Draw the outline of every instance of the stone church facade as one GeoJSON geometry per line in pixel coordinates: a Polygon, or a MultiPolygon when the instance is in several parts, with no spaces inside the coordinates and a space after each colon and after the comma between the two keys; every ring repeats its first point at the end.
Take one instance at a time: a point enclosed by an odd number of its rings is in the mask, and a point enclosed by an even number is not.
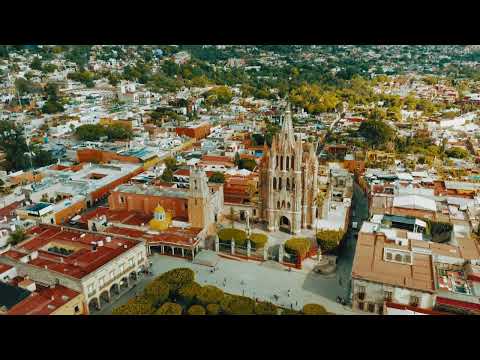
{"type": "Polygon", "coordinates": [[[304,142],[295,136],[292,121],[290,106],[285,114],[281,131],[273,138],[271,148],[265,151],[260,168],[260,185],[261,207],[260,211],[263,219],[267,222],[269,231],[283,230],[297,235],[303,228],[311,228],[318,216],[316,199],[318,192],[318,160],[316,154],[317,144],[304,142]]]}

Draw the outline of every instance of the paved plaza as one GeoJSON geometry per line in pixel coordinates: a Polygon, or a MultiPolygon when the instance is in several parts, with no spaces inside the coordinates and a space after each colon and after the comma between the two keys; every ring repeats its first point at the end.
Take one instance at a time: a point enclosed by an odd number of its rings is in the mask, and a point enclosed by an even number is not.
{"type": "MultiPolygon", "coordinates": [[[[356,238],[352,229],[350,228],[345,242],[340,250],[337,267],[337,272],[331,276],[325,276],[308,271],[294,269],[290,272],[280,264],[269,261],[262,263],[224,258],[220,258],[215,272],[211,273],[211,267],[193,263],[184,259],[155,254],[151,256],[153,276],[146,276],[139,280],[136,286],[124,294],[113,303],[105,305],[98,314],[110,314],[113,308],[123,304],[138,293],[156,276],[172,269],[180,267],[186,267],[196,271],[195,280],[202,285],[208,284],[217,286],[226,292],[250,297],[271,302],[284,307],[299,310],[307,303],[317,303],[322,305],[330,312],[337,314],[355,314],[349,307],[340,305],[336,301],[337,295],[348,299],[350,290],[351,269],[354,255],[356,238]],[[278,296],[276,301],[274,295],[278,296]]],[[[351,221],[357,221],[360,227],[362,221],[366,219],[368,212],[366,204],[366,198],[356,183],[354,189],[354,214],[351,221]]],[[[277,233],[274,239],[280,241],[288,239],[292,235],[277,233]]]]}
{"type": "MultiPolygon", "coordinates": [[[[196,281],[202,285],[208,284],[217,286],[226,292],[239,295],[243,295],[272,302],[278,305],[299,310],[307,303],[317,303],[325,306],[328,311],[338,314],[352,314],[351,310],[334,302],[337,295],[345,296],[347,290],[339,286],[336,277],[327,278],[313,273],[306,274],[295,270],[288,272],[283,269],[274,268],[256,263],[221,258],[217,266],[218,270],[212,274],[210,267],[195,264],[183,259],[156,254],[150,258],[153,264],[152,269],[154,276],[179,267],[186,267],[195,271],[196,281]],[[274,300],[274,295],[278,295],[278,300],[274,300]],[[223,279],[227,280],[224,288],[223,279]],[[291,295],[287,296],[290,288],[291,295]]],[[[119,306],[135,295],[136,291],[140,292],[153,277],[150,276],[141,280],[131,291],[126,293],[119,299],[112,304],[105,306],[98,314],[110,314],[113,307],[119,306]]]]}

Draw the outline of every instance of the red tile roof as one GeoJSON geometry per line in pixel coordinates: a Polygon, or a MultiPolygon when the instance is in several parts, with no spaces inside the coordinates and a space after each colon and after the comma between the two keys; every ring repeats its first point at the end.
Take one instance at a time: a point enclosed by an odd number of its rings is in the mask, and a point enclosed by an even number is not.
{"type": "Polygon", "coordinates": [[[0,264],[0,274],[1,274],[13,268],[14,267],[6,264],[0,264]]]}
{"type": "MultiPolygon", "coordinates": [[[[38,258],[31,260],[29,264],[35,266],[49,269],[79,279],[85,276],[137,245],[139,241],[125,238],[120,236],[112,238],[110,242],[106,242],[106,236],[101,234],[87,233],[83,231],[63,228],[55,226],[42,224],[29,230],[28,233],[34,236],[32,239],[23,244],[22,248],[32,251],[37,250],[39,254],[38,258]],[[52,253],[42,249],[46,245],[51,242],[68,245],[76,249],[73,253],[67,256],[52,253]],[[103,240],[103,246],[98,246],[94,252],[91,242],[103,240]]],[[[11,250],[4,254],[16,259],[25,255],[11,250]]]]}
{"type": "Polygon", "coordinates": [[[194,239],[201,231],[203,229],[197,228],[190,228],[182,229],[184,228],[171,227],[158,234],[151,234],[146,231],[110,226],[104,231],[113,234],[121,234],[132,237],[141,238],[146,241],[150,245],[164,245],[191,246],[196,246],[199,241],[194,239]]]}
{"type": "Polygon", "coordinates": [[[437,297],[436,302],[437,304],[450,306],[453,307],[469,310],[477,312],[480,312],[480,304],[472,303],[451,299],[449,299],[441,297],[437,297]]]}
{"type": "Polygon", "coordinates": [[[394,303],[392,302],[387,302],[386,301],[385,306],[389,308],[393,308],[401,310],[408,310],[413,311],[418,313],[422,313],[428,315],[450,315],[450,314],[433,310],[429,309],[416,307],[408,305],[394,303]]]}
{"type": "Polygon", "coordinates": [[[61,285],[56,285],[55,288],[50,288],[38,287],[36,291],[19,303],[14,306],[8,311],[8,315],[49,315],[74,298],[79,295],[79,293],[61,285]]]}
{"type": "Polygon", "coordinates": [[[5,207],[0,209],[0,217],[2,218],[6,216],[7,218],[11,218],[13,217],[13,213],[21,204],[21,202],[15,202],[5,207]]]}

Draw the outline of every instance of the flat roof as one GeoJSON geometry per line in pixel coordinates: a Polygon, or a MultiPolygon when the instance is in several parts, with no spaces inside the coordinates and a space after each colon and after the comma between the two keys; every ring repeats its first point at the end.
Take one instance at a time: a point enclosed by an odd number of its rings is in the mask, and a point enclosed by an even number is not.
{"type": "Polygon", "coordinates": [[[189,197],[189,190],[181,188],[168,188],[156,186],[145,186],[134,184],[122,184],[117,187],[112,191],[118,192],[148,195],[163,197],[179,198],[186,199],[189,197]]]}
{"type": "Polygon", "coordinates": [[[352,277],[386,284],[429,292],[433,292],[435,288],[430,255],[417,253],[412,254],[413,264],[385,261],[383,257],[385,248],[407,251],[411,250],[410,246],[400,246],[393,243],[386,243],[382,236],[376,236],[374,233],[366,234],[361,231],[358,237],[356,250],[352,270],[352,277]]]}
{"type": "Polygon", "coordinates": [[[0,282],[0,307],[5,306],[9,310],[17,304],[19,303],[30,295],[30,291],[24,289],[19,287],[10,285],[6,283],[0,282]]]}

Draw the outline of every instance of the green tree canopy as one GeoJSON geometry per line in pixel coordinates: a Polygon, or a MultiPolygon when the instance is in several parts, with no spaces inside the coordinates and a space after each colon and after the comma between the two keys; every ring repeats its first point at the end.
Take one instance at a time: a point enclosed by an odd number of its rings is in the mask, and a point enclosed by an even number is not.
{"type": "Polygon", "coordinates": [[[256,168],[257,164],[255,160],[251,159],[240,159],[238,164],[238,168],[241,169],[246,169],[250,171],[252,171],[256,168]]]}
{"type": "Polygon", "coordinates": [[[302,311],[304,315],[323,315],[327,314],[327,313],[326,309],[322,306],[318,304],[305,304],[302,311]]]}
{"type": "Polygon", "coordinates": [[[212,304],[219,304],[223,298],[224,296],[224,292],[220,289],[214,286],[210,285],[204,285],[198,292],[197,297],[197,301],[201,304],[205,306],[208,306],[212,304]]]}
{"type": "Polygon", "coordinates": [[[192,269],[186,268],[177,268],[166,272],[156,278],[159,280],[164,281],[170,286],[171,293],[177,294],[180,288],[187,284],[192,283],[194,280],[195,275],[192,269]]]}
{"type": "Polygon", "coordinates": [[[12,232],[11,232],[8,240],[9,244],[14,245],[16,245],[21,242],[27,238],[27,236],[23,229],[21,229],[19,228],[12,232]]]}
{"type": "Polygon", "coordinates": [[[332,252],[336,250],[340,242],[344,236],[344,232],[337,230],[319,230],[317,233],[317,242],[323,253],[328,253],[332,252]]]}
{"type": "Polygon", "coordinates": [[[214,172],[211,176],[210,175],[209,182],[216,183],[222,183],[222,185],[225,181],[225,176],[223,173],[219,172],[214,172]]]}
{"type": "Polygon", "coordinates": [[[287,251],[295,253],[302,257],[302,258],[305,257],[310,250],[311,246],[311,243],[309,239],[305,238],[291,238],[285,242],[284,246],[287,251]]]}
{"type": "Polygon", "coordinates": [[[183,312],[182,306],[178,304],[170,302],[166,302],[156,311],[155,315],[182,315],[182,310],[183,312]]]}
{"type": "Polygon", "coordinates": [[[445,153],[448,157],[460,159],[464,159],[468,157],[469,156],[469,152],[465,149],[458,147],[453,147],[451,148],[446,150],[445,153]]]}
{"type": "Polygon", "coordinates": [[[146,286],[144,290],[144,296],[156,307],[163,303],[168,299],[170,290],[169,285],[163,281],[157,280],[153,281],[146,286]]]}
{"type": "Polygon", "coordinates": [[[206,315],[206,311],[204,307],[200,305],[193,305],[187,310],[187,314],[190,315],[206,315]]]}
{"type": "Polygon", "coordinates": [[[384,145],[395,138],[395,133],[393,129],[389,125],[382,121],[376,120],[367,120],[361,124],[358,131],[361,136],[365,138],[370,145],[379,146],[384,145]]]}

